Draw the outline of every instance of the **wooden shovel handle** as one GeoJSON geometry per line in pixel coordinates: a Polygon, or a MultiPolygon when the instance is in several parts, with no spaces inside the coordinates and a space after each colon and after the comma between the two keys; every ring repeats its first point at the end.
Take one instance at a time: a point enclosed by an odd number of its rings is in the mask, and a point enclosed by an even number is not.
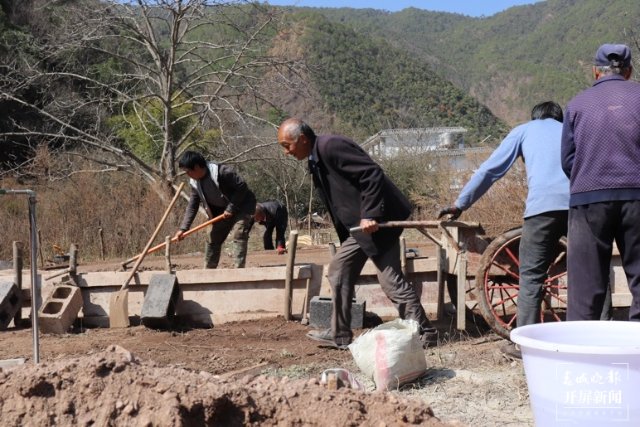
{"type": "MultiPolygon", "coordinates": [[[[220,221],[224,218],[224,214],[222,214],[186,231],[182,234],[182,238],[184,238],[191,234],[196,232],[212,224],[220,221]]],[[[147,255],[148,254],[158,251],[166,246],[166,242],[163,242],[151,248],[147,251],[147,255]]],[[[129,259],[122,263],[122,266],[125,267],[132,262],[138,259],[142,256],[142,253],[129,259]]],[[[172,244],[173,243],[179,241],[179,239],[175,237],[170,240],[172,244]]]]}
{"type": "MultiPolygon", "coordinates": [[[[413,221],[390,221],[378,223],[379,228],[436,228],[441,225],[446,226],[457,226],[462,228],[478,226],[474,223],[468,223],[457,221],[452,221],[417,220],[413,221]]],[[[361,231],[361,227],[357,226],[358,227],[351,227],[348,231],[352,233],[361,231]]]]}
{"type": "Polygon", "coordinates": [[[168,217],[170,212],[177,200],[180,195],[182,189],[184,185],[184,182],[182,182],[176,192],[174,196],[166,210],[164,214],[146,245],[143,251],[139,256],[130,274],[127,279],[122,286],[121,290],[125,289],[135,274],[138,268],[145,256],[148,252],[152,244],[163,225],[168,217]]]}

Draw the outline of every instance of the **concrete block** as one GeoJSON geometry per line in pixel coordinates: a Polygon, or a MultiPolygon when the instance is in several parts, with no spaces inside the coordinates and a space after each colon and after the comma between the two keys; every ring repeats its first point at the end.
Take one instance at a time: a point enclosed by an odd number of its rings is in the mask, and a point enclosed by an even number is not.
{"type": "Polygon", "coordinates": [[[55,286],[51,294],[43,304],[39,311],[38,315],[40,328],[43,333],[49,333],[62,334],[67,332],[74,322],[80,310],[83,306],[83,300],[80,288],[70,284],[63,283],[55,286]]]}
{"type": "Polygon", "coordinates": [[[21,309],[22,303],[21,292],[15,283],[11,282],[0,282],[0,330],[3,330],[7,328],[12,320],[21,309]]]}
{"type": "Polygon", "coordinates": [[[179,298],[179,289],[177,279],[175,274],[154,274],[151,278],[145,295],[141,313],[141,322],[146,326],[152,328],[167,328],[171,326],[175,317],[175,308],[179,298]]]}
{"type": "MultiPolygon", "coordinates": [[[[330,328],[333,306],[333,298],[327,297],[316,296],[311,299],[309,312],[310,314],[309,322],[310,326],[318,328],[330,328]]],[[[363,328],[364,320],[364,315],[366,308],[366,301],[354,299],[352,300],[351,311],[351,329],[359,329],[363,328]]]]}

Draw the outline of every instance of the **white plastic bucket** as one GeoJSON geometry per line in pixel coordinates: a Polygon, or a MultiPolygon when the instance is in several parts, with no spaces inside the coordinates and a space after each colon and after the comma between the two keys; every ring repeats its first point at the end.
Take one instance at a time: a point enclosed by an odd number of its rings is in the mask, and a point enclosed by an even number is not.
{"type": "Polygon", "coordinates": [[[511,331],[511,340],[520,345],[532,408],[536,426],[598,426],[640,426],[640,322],[616,321],[572,321],[544,323],[524,326],[511,331]]]}

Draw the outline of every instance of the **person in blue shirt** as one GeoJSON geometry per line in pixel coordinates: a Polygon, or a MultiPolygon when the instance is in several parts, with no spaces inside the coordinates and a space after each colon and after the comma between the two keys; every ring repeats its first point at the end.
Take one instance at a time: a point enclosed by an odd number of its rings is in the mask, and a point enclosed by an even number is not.
{"type": "MultiPolygon", "coordinates": [[[[514,128],[500,144],[487,160],[483,162],[463,188],[453,206],[440,210],[438,218],[448,215],[450,220],[457,219],[463,211],[468,209],[498,180],[506,174],[518,158],[522,158],[526,168],[528,191],[524,216],[524,222],[519,251],[520,257],[519,284],[520,288],[517,301],[517,327],[539,322],[542,302],[542,288],[547,276],[547,271],[554,257],[558,240],[567,234],[569,199],[569,181],[562,169],[560,151],[563,115],[562,109],[557,103],[548,101],[538,104],[532,109],[531,120],[514,128]]],[[[519,349],[511,349],[511,355],[518,357],[519,349]]]]}

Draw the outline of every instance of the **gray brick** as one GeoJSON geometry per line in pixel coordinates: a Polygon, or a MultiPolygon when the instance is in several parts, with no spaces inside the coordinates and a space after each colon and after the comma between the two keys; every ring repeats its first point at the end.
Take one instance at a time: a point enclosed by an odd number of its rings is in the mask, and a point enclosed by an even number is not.
{"type": "Polygon", "coordinates": [[[16,284],[12,282],[0,282],[0,330],[4,330],[8,327],[12,320],[21,309],[22,305],[21,293],[16,284]]]}
{"type": "Polygon", "coordinates": [[[175,316],[175,309],[179,296],[179,289],[177,279],[174,274],[154,274],[151,278],[146,292],[141,312],[141,322],[146,326],[152,328],[167,328],[172,326],[175,316]]]}
{"type": "MultiPolygon", "coordinates": [[[[309,314],[310,313],[309,323],[311,327],[322,328],[331,328],[331,321],[333,301],[331,297],[326,297],[316,296],[311,299],[309,314]]],[[[354,298],[352,302],[351,311],[351,329],[359,329],[363,328],[364,320],[364,315],[366,308],[366,301],[362,300],[358,300],[354,298]]]]}
{"type": "Polygon", "coordinates": [[[48,333],[61,334],[66,333],[73,324],[80,310],[83,306],[83,300],[80,288],[75,285],[63,283],[55,286],[51,294],[43,304],[38,313],[39,323],[42,333],[48,333]]]}

